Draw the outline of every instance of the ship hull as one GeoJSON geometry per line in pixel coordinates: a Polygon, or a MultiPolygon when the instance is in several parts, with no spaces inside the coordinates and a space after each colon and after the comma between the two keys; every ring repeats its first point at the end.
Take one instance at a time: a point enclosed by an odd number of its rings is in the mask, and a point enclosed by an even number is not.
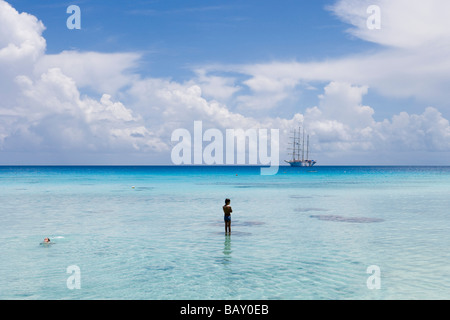
{"type": "Polygon", "coordinates": [[[298,161],[285,161],[288,163],[293,167],[311,167],[315,165],[316,163],[316,161],[312,160],[306,160],[302,161],[300,160],[298,161]]]}

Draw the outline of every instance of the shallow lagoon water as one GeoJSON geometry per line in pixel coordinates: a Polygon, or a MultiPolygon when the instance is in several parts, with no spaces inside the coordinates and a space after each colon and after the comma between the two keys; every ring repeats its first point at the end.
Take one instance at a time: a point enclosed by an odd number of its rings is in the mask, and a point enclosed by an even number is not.
{"type": "Polygon", "coordinates": [[[297,299],[450,299],[450,258],[450,167],[314,167],[314,169],[282,167],[276,176],[261,176],[259,167],[0,167],[0,251],[3,259],[0,268],[0,299],[297,299]],[[228,196],[233,207],[231,236],[224,233],[222,204],[228,196]],[[380,271],[380,289],[369,289],[367,267],[377,265],[380,271]],[[69,266],[79,266],[80,289],[68,289],[67,280],[72,275],[66,271],[69,266]],[[49,236],[53,245],[41,245],[42,240],[49,236]]]}

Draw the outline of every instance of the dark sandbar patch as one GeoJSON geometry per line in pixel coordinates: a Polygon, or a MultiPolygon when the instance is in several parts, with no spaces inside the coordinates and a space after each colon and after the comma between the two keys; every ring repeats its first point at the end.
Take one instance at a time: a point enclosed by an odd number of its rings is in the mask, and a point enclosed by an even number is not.
{"type": "Polygon", "coordinates": [[[147,270],[152,271],[170,271],[174,269],[175,269],[175,267],[171,265],[158,265],[154,266],[147,266],[143,267],[147,270]]]}
{"type": "Polygon", "coordinates": [[[376,218],[360,217],[347,217],[336,215],[312,215],[309,217],[314,218],[316,218],[323,221],[346,222],[353,223],[371,223],[382,222],[385,220],[376,218]]]}
{"type": "Polygon", "coordinates": [[[241,226],[254,226],[261,225],[265,224],[265,222],[255,221],[245,221],[241,222],[237,221],[234,225],[241,226]]]}
{"type": "Polygon", "coordinates": [[[131,188],[138,192],[141,191],[150,191],[155,189],[155,187],[151,187],[144,186],[140,187],[133,187],[131,188]]]}
{"type": "Polygon", "coordinates": [[[312,196],[308,196],[296,195],[290,195],[289,197],[293,199],[306,199],[313,198],[312,196]]]}
{"type": "Polygon", "coordinates": [[[329,211],[328,209],[318,208],[297,208],[295,209],[294,210],[294,211],[299,212],[309,212],[313,211],[320,212],[324,212],[329,211]]]}

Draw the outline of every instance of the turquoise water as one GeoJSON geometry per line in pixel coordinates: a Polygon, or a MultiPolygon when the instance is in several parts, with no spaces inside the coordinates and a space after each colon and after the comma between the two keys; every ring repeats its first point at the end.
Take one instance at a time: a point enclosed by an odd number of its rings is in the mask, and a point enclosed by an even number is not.
{"type": "Polygon", "coordinates": [[[450,299],[450,167],[318,167],[313,169],[282,167],[276,176],[261,176],[258,167],[0,167],[0,249],[2,261],[0,265],[0,299],[317,299],[450,299]],[[233,210],[231,236],[224,233],[222,205],[226,197],[230,198],[233,210]],[[378,289],[370,289],[366,281],[373,275],[366,271],[369,266],[379,267],[378,289]],[[77,266],[79,289],[69,289],[68,282],[75,274],[66,272],[69,266],[77,266]],[[50,237],[52,245],[40,244],[45,237],[50,237]]]}

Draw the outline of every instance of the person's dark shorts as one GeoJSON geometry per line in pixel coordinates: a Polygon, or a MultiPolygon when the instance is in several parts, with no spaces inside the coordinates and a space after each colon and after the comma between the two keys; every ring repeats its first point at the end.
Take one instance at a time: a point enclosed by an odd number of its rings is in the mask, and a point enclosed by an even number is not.
{"type": "Polygon", "coordinates": [[[224,221],[227,222],[231,222],[231,215],[229,216],[224,216],[224,221]]]}

